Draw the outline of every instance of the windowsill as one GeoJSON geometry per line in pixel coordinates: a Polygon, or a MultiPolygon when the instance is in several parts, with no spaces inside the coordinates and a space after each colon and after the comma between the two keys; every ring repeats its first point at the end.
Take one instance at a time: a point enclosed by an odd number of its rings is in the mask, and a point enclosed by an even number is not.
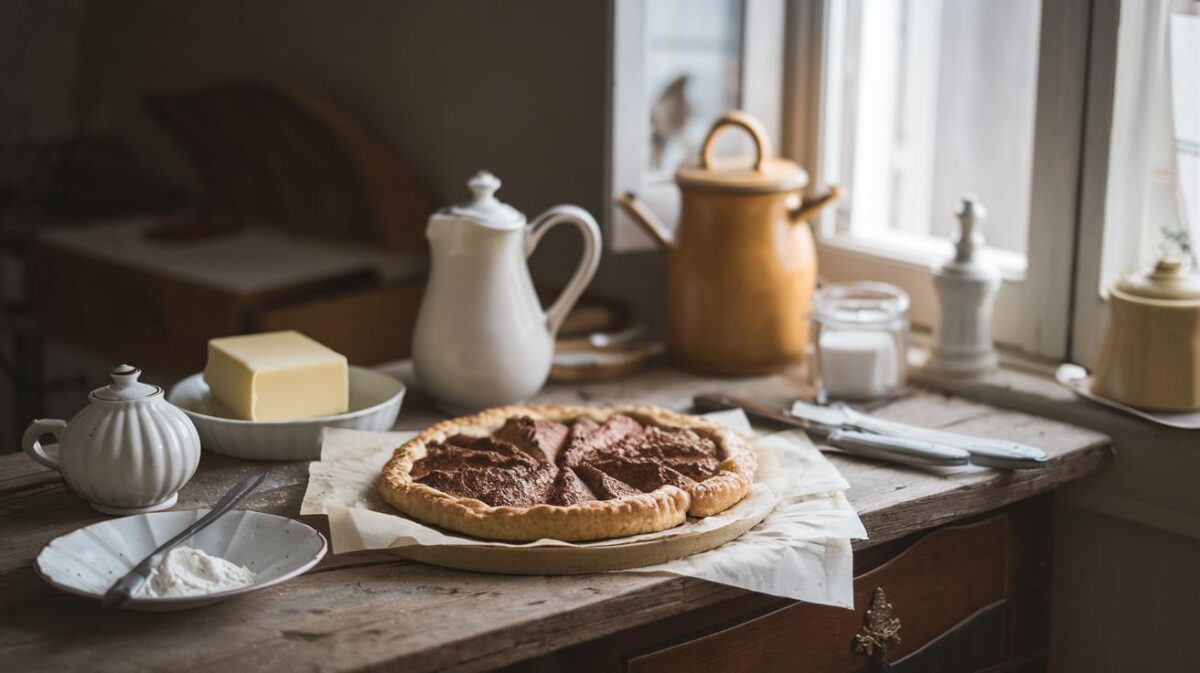
{"type": "MultiPolygon", "coordinates": [[[[1079,398],[1056,382],[1053,377],[1054,365],[1003,354],[1001,369],[975,379],[958,379],[929,375],[914,366],[911,376],[912,381],[928,388],[997,406],[1051,418],[1109,434],[1115,441],[1116,459],[1106,471],[1060,490],[1057,501],[1068,507],[1104,515],[1190,538],[1200,539],[1200,490],[1194,487],[1194,476],[1200,473],[1200,450],[1195,432],[1164,427],[1113,411],[1079,398]]],[[[914,352],[921,361],[925,351],[914,348],[914,352]]]]}
{"type": "MultiPolygon", "coordinates": [[[[846,234],[820,237],[819,244],[840,249],[848,252],[880,257],[893,262],[908,264],[925,269],[943,263],[954,256],[954,244],[946,238],[927,235],[880,232],[869,236],[846,234]]],[[[1004,280],[1011,282],[1022,282],[1025,278],[1027,267],[1027,256],[1019,253],[994,247],[985,247],[979,252],[982,259],[993,264],[999,269],[1004,280]]]]}

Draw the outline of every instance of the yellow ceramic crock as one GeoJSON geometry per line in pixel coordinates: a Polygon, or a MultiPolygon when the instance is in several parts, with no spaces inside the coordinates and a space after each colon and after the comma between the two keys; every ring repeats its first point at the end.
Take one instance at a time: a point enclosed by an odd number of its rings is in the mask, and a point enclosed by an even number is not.
{"type": "Polygon", "coordinates": [[[632,194],[625,194],[617,201],[638,225],[667,250],[666,342],[673,360],[692,370],[722,375],[757,375],[781,369],[804,357],[809,333],[808,314],[817,271],[815,243],[807,220],[839,198],[836,188],[802,200],[799,196],[808,183],[808,175],[796,162],[772,156],[772,145],[762,124],[742,111],[731,111],[714,122],[702,146],[698,160],[680,167],[675,176],[681,195],[679,222],[673,237],[632,194]],[[732,128],[747,132],[755,143],[754,161],[713,156],[717,134],[732,128]]]}
{"type": "Polygon", "coordinates": [[[1168,411],[1188,411],[1200,409],[1200,278],[1175,260],[1162,259],[1151,271],[1133,274],[1120,280],[1111,289],[1109,299],[1111,318],[1109,328],[1100,356],[1095,365],[1092,390],[1095,394],[1135,407],[1168,411]]]}

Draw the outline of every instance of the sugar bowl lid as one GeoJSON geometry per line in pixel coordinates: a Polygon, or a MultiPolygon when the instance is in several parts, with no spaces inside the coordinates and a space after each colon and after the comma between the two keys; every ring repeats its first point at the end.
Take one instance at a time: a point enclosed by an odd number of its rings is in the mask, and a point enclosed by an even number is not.
{"type": "Polygon", "coordinates": [[[1180,260],[1171,258],[1161,258],[1151,270],[1138,272],[1126,276],[1116,283],[1116,289],[1133,297],[1160,300],[1200,300],[1200,276],[1192,272],[1180,260]]]}
{"type": "Polygon", "coordinates": [[[742,111],[731,111],[714,122],[705,139],[698,160],[683,165],[676,171],[676,180],[680,186],[719,191],[754,192],[773,192],[798,190],[806,186],[809,178],[805,170],[795,162],[772,156],[772,145],[766,130],[758,120],[742,111]],[[741,128],[753,138],[756,154],[751,161],[745,157],[718,157],[714,155],[714,142],[720,132],[729,127],[741,128]]]}
{"type": "Polygon", "coordinates": [[[143,371],[128,364],[122,364],[110,372],[111,384],[92,391],[91,396],[96,399],[106,401],[131,401],[148,398],[160,393],[162,389],[158,386],[139,382],[138,378],[143,371]]]}

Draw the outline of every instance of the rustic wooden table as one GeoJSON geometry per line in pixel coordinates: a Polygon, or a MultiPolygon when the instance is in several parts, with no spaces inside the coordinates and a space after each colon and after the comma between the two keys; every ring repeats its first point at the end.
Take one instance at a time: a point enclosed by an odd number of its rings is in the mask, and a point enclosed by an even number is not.
{"type": "MultiPolygon", "coordinates": [[[[485,671],[730,599],[746,592],[694,579],[617,573],[558,577],[503,576],[455,571],[410,562],[379,552],[329,556],[314,571],[285,584],[207,608],[177,613],[104,612],[97,602],[60,593],[38,578],[30,564],[42,546],[55,537],[104,518],[68,489],[58,475],[19,454],[0,457],[0,670],[301,670],[346,671],[381,668],[409,671],[485,671]]],[[[1104,435],[1052,421],[918,390],[875,410],[880,416],[962,432],[1017,440],[1043,447],[1052,459],[1044,470],[1017,472],[974,471],[948,476],[835,455],[832,459],[852,486],[848,494],[872,539],[855,544],[856,551],[1034,496],[1101,469],[1112,457],[1111,443],[1104,435]]],[[[694,393],[716,389],[781,405],[798,394],[799,385],[786,375],[748,379],[706,379],[658,367],[621,382],[547,387],[538,402],[640,401],[686,410],[694,393]]],[[[307,462],[261,463],[226,458],[205,452],[197,474],[181,493],[177,509],[207,507],[240,476],[267,467],[270,477],[244,507],[296,517],[307,477],[307,462]]],[[[412,391],[396,427],[416,430],[437,417],[428,403],[412,391]]],[[[394,372],[410,379],[408,367],[401,365],[394,372]]],[[[308,522],[324,530],[323,517],[308,522]]]]}

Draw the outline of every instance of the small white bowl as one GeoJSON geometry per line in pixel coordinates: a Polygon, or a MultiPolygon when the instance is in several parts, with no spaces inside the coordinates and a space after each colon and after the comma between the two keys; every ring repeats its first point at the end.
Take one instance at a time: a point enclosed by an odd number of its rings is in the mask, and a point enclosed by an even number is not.
{"type": "Polygon", "coordinates": [[[319,459],[323,427],[335,427],[373,431],[391,431],[399,412],[406,389],[402,382],[388,375],[361,367],[351,366],[349,370],[349,412],[340,415],[285,422],[263,422],[234,419],[223,416],[201,373],[194,374],[175,384],[168,394],[167,400],[182,409],[193,422],[199,432],[203,448],[221,454],[244,459],[285,460],[319,459]]]}
{"type": "MultiPolygon", "coordinates": [[[[185,597],[135,597],[130,605],[132,609],[151,611],[183,610],[211,604],[239,595],[277,584],[304,573],[322,559],[327,549],[325,538],[313,528],[290,518],[253,511],[236,510],[226,514],[182,544],[224,558],[256,573],[254,584],[221,592],[185,597]]],[[[209,511],[199,509],[143,514],[99,522],[54,539],[41,550],[35,562],[36,571],[49,583],[62,591],[100,600],[110,586],[158,547],[209,511]]]]}

